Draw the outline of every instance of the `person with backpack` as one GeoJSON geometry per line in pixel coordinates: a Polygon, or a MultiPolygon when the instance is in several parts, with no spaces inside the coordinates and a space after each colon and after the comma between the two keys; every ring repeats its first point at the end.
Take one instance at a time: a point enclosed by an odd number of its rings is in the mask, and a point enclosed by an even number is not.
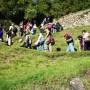
{"type": "Polygon", "coordinates": [[[74,41],[71,35],[72,34],[66,33],[65,33],[64,37],[66,40],[67,46],[67,50],[65,51],[70,52],[75,52],[74,41]]]}
{"type": "Polygon", "coordinates": [[[47,27],[46,29],[46,36],[45,40],[46,38],[45,45],[45,49],[49,51],[50,52],[52,52],[52,45],[56,44],[55,43],[55,41],[52,34],[48,29],[47,27]]]}

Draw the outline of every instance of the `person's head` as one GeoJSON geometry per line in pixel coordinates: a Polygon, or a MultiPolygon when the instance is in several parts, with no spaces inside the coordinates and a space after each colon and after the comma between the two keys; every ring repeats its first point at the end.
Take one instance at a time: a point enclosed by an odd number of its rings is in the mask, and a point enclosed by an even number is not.
{"type": "Polygon", "coordinates": [[[11,25],[12,26],[14,26],[13,22],[11,25]]]}
{"type": "Polygon", "coordinates": [[[77,37],[79,41],[80,40],[82,39],[82,35],[80,35],[77,37]]]}
{"type": "Polygon", "coordinates": [[[70,36],[70,34],[69,33],[65,33],[64,36],[65,37],[70,36]]]}
{"type": "Polygon", "coordinates": [[[86,33],[87,31],[86,30],[82,30],[82,34],[86,33]]]}

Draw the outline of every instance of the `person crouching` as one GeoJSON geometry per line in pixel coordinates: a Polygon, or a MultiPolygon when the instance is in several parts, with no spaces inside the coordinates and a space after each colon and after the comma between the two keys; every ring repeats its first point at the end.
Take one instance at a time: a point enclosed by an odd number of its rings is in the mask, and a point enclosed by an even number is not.
{"type": "Polygon", "coordinates": [[[35,43],[34,47],[38,50],[44,50],[44,42],[45,40],[43,35],[41,31],[39,34],[39,35],[38,39],[35,43]]]}

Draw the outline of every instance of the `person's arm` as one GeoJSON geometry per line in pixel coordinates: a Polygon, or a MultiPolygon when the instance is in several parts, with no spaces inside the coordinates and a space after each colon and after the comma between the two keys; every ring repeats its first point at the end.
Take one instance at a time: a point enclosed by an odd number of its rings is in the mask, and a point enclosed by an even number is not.
{"type": "Polygon", "coordinates": [[[13,28],[10,26],[9,29],[10,30],[13,28]]]}
{"type": "Polygon", "coordinates": [[[65,40],[68,42],[69,42],[74,39],[71,38],[69,39],[65,40]]]}

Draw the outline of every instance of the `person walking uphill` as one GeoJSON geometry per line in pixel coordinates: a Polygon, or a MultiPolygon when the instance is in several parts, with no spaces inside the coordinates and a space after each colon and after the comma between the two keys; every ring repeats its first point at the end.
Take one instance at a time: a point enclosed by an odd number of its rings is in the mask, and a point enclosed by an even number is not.
{"type": "Polygon", "coordinates": [[[6,42],[9,47],[12,43],[12,31],[10,29],[7,33],[6,42]]]}
{"type": "Polygon", "coordinates": [[[82,32],[83,36],[82,34],[83,40],[83,47],[84,45],[83,49],[86,50],[90,50],[90,33],[85,30],[83,30],[82,32]]]}
{"type": "Polygon", "coordinates": [[[52,52],[52,45],[56,44],[55,43],[55,41],[51,32],[46,28],[46,36],[45,40],[46,38],[45,45],[45,50],[47,50],[51,52],[52,52]]]}
{"type": "Polygon", "coordinates": [[[26,48],[31,48],[31,44],[30,31],[30,27],[28,23],[25,31],[25,44],[26,48]]]}
{"type": "Polygon", "coordinates": [[[67,52],[75,52],[74,43],[72,36],[68,33],[67,32],[64,36],[64,37],[66,40],[68,46],[67,47],[67,52]]]}
{"type": "Polygon", "coordinates": [[[80,51],[84,50],[83,41],[83,37],[84,36],[80,35],[76,38],[78,38],[78,47],[79,51],[80,51]]]}

